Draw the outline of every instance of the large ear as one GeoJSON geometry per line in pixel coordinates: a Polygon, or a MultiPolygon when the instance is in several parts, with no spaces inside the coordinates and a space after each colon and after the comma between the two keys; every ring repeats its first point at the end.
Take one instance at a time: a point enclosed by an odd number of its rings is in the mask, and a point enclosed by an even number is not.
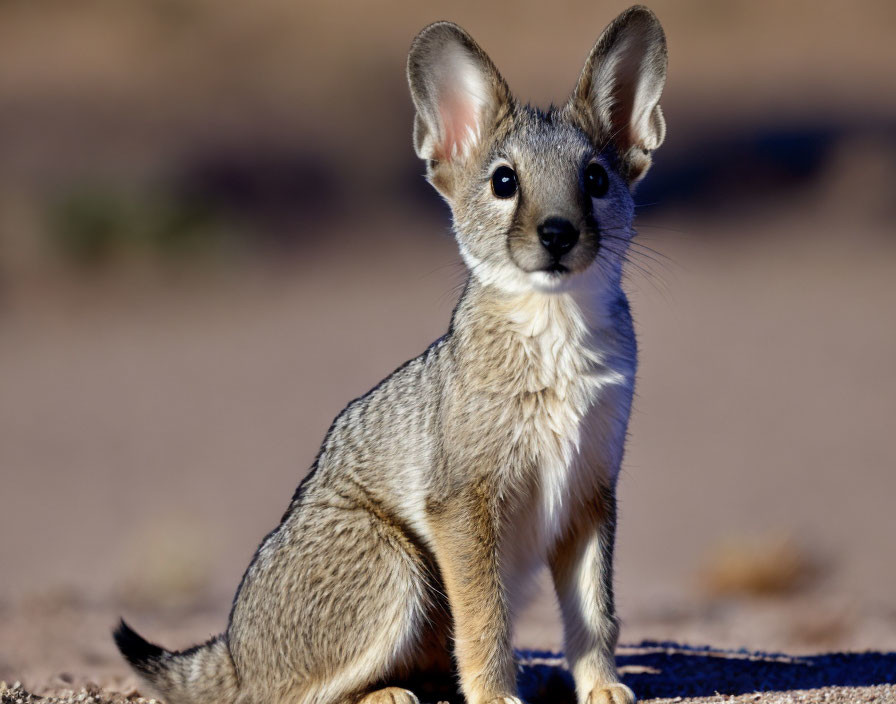
{"type": "Polygon", "coordinates": [[[423,29],[413,42],[408,59],[407,72],[411,95],[416,109],[414,144],[417,154],[429,163],[431,169],[443,162],[464,161],[482,141],[500,115],[502,107],[510,104],[510,94],[505,82],[487,55],[463,29],[451,22],[437,22],[423,29]]]}
{"type": "Polygon", "coordinates": [[[659,103],[666,77],[667,57],[665,34],[659,21],[652,11],[642,6],[634,6],[620,14],[604,31],[592,49],[569,105],[598,143],[614,142],[629,181],[633,183],[643,176],[651,162],[650,153],[661,144],[665,136],[665,123],[659,103]]]}

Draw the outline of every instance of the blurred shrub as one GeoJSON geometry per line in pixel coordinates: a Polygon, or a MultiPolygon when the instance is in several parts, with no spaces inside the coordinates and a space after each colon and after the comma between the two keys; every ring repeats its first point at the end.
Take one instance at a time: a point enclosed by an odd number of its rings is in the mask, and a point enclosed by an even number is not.
{"type": "Polygon", "coordinates": [[[169,258],[177,258],[208,250],[228,237],[227,231],[220,226],[219,219],[213,209],[201,201],[166,194],[146,193],[135,195],[124,194],[113,189],[93,188],[74,191],[52,199],[49,204],[46,231],[52,248],[61,254],[66,261],[86,268],[107,264],[124,254],[142,251],[169,258]]]}
{"type": "Polygon", "coordinates": [[[791,537],[779,535],[748,537],[731,537],[719,543],[708,553],[699,576],[704,591],[714,596],[766,597],[790,594],[810,587],[821,574],[820,567],[815,559],[791,537]]]}

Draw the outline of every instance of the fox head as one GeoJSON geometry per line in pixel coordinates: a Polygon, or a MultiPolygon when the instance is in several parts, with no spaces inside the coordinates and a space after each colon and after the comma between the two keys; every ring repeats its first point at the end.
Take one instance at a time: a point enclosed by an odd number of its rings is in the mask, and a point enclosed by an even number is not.
{"type": "Polygon", "coordinates": [[[618,281],[632,227],[634,208],[631,190],[651,164],[651,154],[664,140],[665,124],[659,103],[667,68],[666,38],[657,17],[645,7],[635,6],[619,15],[603,32],[590,53],[572,96],[564,106],[543,111],[518,103],[490,58],[461,27],[445,21],[427,26],[414,40],[408,59],[408,78],[415,109],[414,144],[417,155],[425,161],[428,179],[450,205],[461,254],[476,280],[509,292],[566,291],[590,271],[606,282],[618,281]]]}

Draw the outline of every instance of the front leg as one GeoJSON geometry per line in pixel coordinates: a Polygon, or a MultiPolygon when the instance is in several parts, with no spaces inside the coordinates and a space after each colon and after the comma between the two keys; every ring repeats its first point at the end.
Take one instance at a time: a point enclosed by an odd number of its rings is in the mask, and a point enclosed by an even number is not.
{"type": "Polygon", "coordinates": [[[613,599],[613,556],[616,520],[616,497],[612,487],[599,491],[595,501],[560,543],[549,562],[562,613],[567,660],[575,681],[579,704],[632,704],[635,700],[633,692],[619,681],[615,665],[615,650],[619,629],[613,599]]]}
{"type": "Polygon", "coordinates": [[[515,669],[511,639],[511,628],[506,593],[499,570],[498,553],[500,542],[498,509],[494,493],[483,487],[476,487],[428,507],[435,541],[435,555],[441,572],[453,619],[455,656],[462,690],[468,704],[522,704],[516,696],[515,669]]]}

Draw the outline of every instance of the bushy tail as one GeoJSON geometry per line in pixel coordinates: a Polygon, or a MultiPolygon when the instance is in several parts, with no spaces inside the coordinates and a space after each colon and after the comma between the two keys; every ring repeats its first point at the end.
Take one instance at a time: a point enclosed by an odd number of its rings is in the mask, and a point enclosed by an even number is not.
{"type": "Polygon", "coordinates": [[[145,640],[122,620],[113,634],[118,649],[133,668],[168,704],[229,704],[236,701],[238,684],[234,665],[224,636],[217,636],[206,643],[181,652],[170,652],[145,640]]]}

